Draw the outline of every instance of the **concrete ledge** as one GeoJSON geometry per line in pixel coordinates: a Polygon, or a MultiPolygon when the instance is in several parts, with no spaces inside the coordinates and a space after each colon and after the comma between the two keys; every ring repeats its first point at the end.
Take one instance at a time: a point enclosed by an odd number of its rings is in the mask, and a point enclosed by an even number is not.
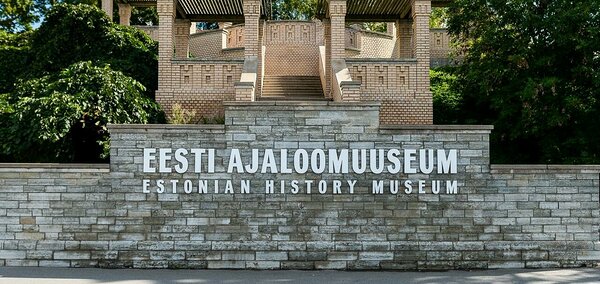
{"type": "Polygon", "coordinates": [[[489,131],[493,130],[494,126],[492,125],[381,125],[380,128],[382,130],[472,130],[489,131]]]}
{"type": "Polygon", "coordinates": [[[554,171],[585,171],[596,172],[600,173],[600,165],[575,165],[539,164],[490,164],[490,170],[500,172],[517,172],[540,171],[547,171],[545,170],[554,171]]]}
{"type": "Polygon", "coordinates": [[[0,163],[0,172],[90,172],[109,173],[109,164],[85,164],[63,163],[0,163]]]}
{"type": "Polygon", "coordinates": [[[169,131],[173,130],[178,131],[182,130],[201,131],[224,132],[224,124],[109,124],[108,127],[110,133],[123,133],[127,134],[129,133],[152,132],[169,131]]]}

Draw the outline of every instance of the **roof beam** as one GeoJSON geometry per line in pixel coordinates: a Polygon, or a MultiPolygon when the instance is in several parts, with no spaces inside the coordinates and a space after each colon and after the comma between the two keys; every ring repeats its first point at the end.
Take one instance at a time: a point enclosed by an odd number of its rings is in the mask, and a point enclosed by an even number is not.
{"type": "Polygon", "coordinates": [[[187,13],[186,18],[194,22],[244,22],[244,17],[240,15],[210,15],[192,14],[188,14],[187,13]]]}

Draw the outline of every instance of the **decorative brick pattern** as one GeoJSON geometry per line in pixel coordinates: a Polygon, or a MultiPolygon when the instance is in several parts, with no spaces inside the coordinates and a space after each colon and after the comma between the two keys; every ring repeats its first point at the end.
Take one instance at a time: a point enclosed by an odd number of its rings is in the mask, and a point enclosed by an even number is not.
{"type": "Polygon", "coordinates": [[[449,35],[446,29],[431,29],[431,63],[431,67],[436,67],[446,65],[450,63],[450,57],[452,50],[450,44],[451,40],[449,35]]]}
{"type": "Polygon", "coordinates": [[[318,63],[319,54],[316,37],[317,34],[315,22],[291,21],[279,21],[275,22],[266,22],[266,33],[264,39],[264,45],[266,49],[265,60],[265,75],[284,76],[319,76],[318,63]]]}
{"type": "MultiPolygon", "coordinates": [[[[379,127],[378,104],[326,103],[226,103],[225,125],[111,125],[111,156],[110,173],[106,167],[73,165],[58,168],[54,165],[0,166],[0,265],[12,266],[131,267],[139,268],[290,269],[457,269],[575,267],[600,262],[599,225],[599,166],[541,166],[489,165],[489,126],[435,126],[379,127]],[[457,173],[451,177],[441,174],[374,174],[368,170],[362,174],[216,174],[216,179],[250,179],[259,183],[268,180],[357,180],[354,193],[265,193],[259,184],[250,194],[198,193],[141,193],[142,179],[198,180],[198,174],[142,174],[143,148],[216,148],[216,172],[222,172],[231,148],[288,149],[307,149],[457,149],[457,173]],[[458,179],[458,194],[432,194],[429,183],[425,188],[426,194],[400,192],[377,194],[371,193],[371,180],[413,180],[418,179],[443,180],[458,179]]],[[[249,151],[243,151],[242,161],[249,161],[249,151]]]]}
{"type": "Polygon", "coordinates": [[[226,47],[229,48],[235,48],[244,47],[244,40],[245,42],[244,33],[244,27],[243,23],[238,25],[230,26],[225,29],[227,32],[227,38],[226,47]]]}
{"type": "MultiPolygon", "coordinates": [[[[227,31],[221,30],[211,30],[207,31],[203,31],[190,35],[189,46],[190,53],[193,58],[206,59],[224,59],[225,55],[222,44],[223,36],[227,36],[227,31]]],[[[237,59],[243,59],[244,56],[242,51],[242,55],[237,59]]]]}
{"type": "Polygon", "coordinates": [[[163,78],[168,78],[176,88],[174,88],[170,91],[156,92],[156,100],[163,108],[169,116],[171,113],[172,106],[175,102],[181,104],[183,108],[196,111],[197,119],[202,117],[209,118],[222,115],[223,111],[222,102],[228,100],[234,100],[235,96],[234,84],[240,80],[244,61],[188,60],[181,60],[172,62],[172,71],[169,78],[162,74],[163,78]]]}
{"type": "Polygon", "coordinates": [[[389,60],[347,59],[346,61],[353,80],[360,82],[360,95],[362,101],[378,101],[382,102],[380,122],[383,124],[432,124],[431,117],[432,107],[427,100],[421,100],[417,94],[416,61],[410,61],[406,60],[400,61],[389,60]]]}
{"type": "Polygon", "coordinates": [[[189,54],[189,47],[190,27],[191,23],[190,20],[180,19],[176,19],[174,26],[175,52],[175,57],[179,59],[183,59],[188,58],[189,54]]]}

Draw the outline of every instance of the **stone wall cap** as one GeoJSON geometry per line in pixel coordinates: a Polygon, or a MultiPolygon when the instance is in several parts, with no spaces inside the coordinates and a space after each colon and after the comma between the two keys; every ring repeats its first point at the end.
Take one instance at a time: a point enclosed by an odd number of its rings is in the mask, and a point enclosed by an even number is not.
{"type": "Polygon", "coordinates": [[[42,169],[46,170],[48,169],[67,170],[77,171],[84,170],[96,170],[100,172],[109,172],[109,164],[87,164],[65,163],[0,163],[0,171],[6,171],[7,168],[10,171],[15,171],[15,169],[42,169]]]}
{"type": "Polygon", "coordinates": [[[489,131],[493,130],[494,126],[492,125],[381,125],[380,128],[382,130],[484,130],[489,131]]]}
{"type": "Polygon", "coordinates": [[[110,132],[115,133],[120,132],[124,132],[124,130],[191,130],[195,129],[204,130],[224,130],[224,124],[108,124],[108,128],[110,132]]]}
{"type": "Polygon", "coordinates": [[[491,170],[504,171],[510,171],[514,170],[518,171],[551,170],[567,170],[576,171],[587,170],[596,172],[600,172],[600,165],[572,165],[550,164],[493,164],[489,166],[491,170]]]}

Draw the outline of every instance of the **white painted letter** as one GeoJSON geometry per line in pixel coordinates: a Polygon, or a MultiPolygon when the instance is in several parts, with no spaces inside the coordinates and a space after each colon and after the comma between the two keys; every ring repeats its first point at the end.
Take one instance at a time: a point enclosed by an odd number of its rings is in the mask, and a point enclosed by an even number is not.
{"type": "Polygon", "coordinates": [[[154,173],[156,172],[156,168],[150,167],[150,165],[151,161],[156,159],[156,157],[152,154],[156,154],[156,149],[152,148],[144,148],[143,157],[143,172],[146,173],[154,173]]]}

